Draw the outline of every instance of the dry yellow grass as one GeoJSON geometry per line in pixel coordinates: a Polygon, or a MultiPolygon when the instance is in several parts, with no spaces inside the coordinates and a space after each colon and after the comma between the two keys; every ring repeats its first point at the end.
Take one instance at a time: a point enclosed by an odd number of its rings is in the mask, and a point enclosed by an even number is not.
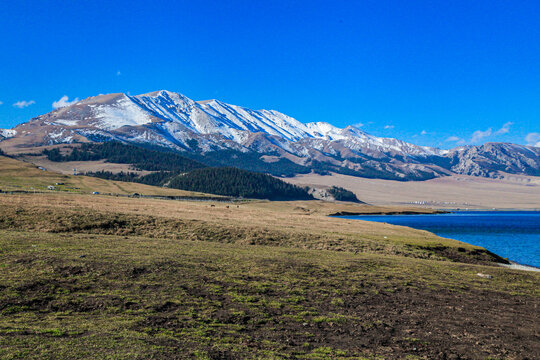
{"type": "MultiPolygon", "coordinates": [[[[15,211],[20,209],[39,219],[49,213],[60,214],[69,214],[75,222],[78,215],[82,224],[84,216],[94,216],[93,214],[107,214],[111,218],[123,214],[122,221],[127,221],[133,228],[141,226],[147,230],[147,223],[159,223],[160,229],[156,236],[176,236],[176,227],[180,236],[246,244],[262,243],[316,249],[327,249],[339,251],[353,251],[411,255],[420,257],[427,256],[429,252],[436,248],[441,250],[462,248],[469,252],[480,248],[453,240],[439,237],[429,232],[415,229],[387,224],[329,217],[328,214],[342,211],[355,212],[392,212],[401,210],[397,208],[333,203],[318,201],[281,202],[258,201],[234,204],[228,203],[165,200],[72,194],[52,193],[44,194],[0,195],[0,206],[15,211]],[[163,228],[169,229],[163,233],[163,228]]],[[[47,224],[45,219],[45,224],[40,226],[47,230],[47,224]]],[[[146,234],[145,230],[140,234],[146,234]]]]}

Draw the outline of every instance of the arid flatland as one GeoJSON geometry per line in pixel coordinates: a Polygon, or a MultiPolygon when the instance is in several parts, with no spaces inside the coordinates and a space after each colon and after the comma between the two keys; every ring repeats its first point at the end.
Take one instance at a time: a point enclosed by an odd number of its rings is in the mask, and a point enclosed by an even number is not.
{"type": "Polygon", "coordinates": [[[475,208],[520,209],[540,209],[540,177],[535,177],[506,174],[502,179],[493,179],[458,175],[433,179],[425,181],[413,181],[407,182],[362,178],[338,174],[323,176],[315,174],[308,174],[285,179],[292,184],[320,187],[340,186],[354,192],[358,198],[368,203],[376,205],[411,205],[430,208],[444,208],[457,209],[475,208]]]}

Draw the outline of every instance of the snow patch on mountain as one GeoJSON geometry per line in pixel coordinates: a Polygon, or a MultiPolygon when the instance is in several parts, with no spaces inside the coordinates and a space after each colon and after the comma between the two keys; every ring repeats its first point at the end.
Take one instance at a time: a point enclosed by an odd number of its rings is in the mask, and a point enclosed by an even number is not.
{"type": "Polygon", "coordinates": [[[18,134],[16,130],[8,129],[0,129],[0,136],[5,137],[3,138],[8,138],[13,137],[18,134]]]}
{"type": "Polygon", "coordinates": [[[114,130],[126,126],[135,126],[147,124],[153,122],[147,112],[128,98],[125,97],[112,104],[100,105],[95,106],[92,108],[99,127],[105,130],[114,130]]]}
{"type": "Polygon", "coordinates": [[[74,120],[62,119],[58,119],[54,121],[54,124],[57,124],[69,126],[76,126],[79,124],[79,120],[74,120]]]}
{"type": "MultiPolygon", "coordinates": [[[[443,154],[441,150],[428,147],[424,147],[389,138],[381,138],[367,134],[359,129],[352,126],[342,129],[325,122],[317,122],[304,124],[289,116],[274,110],[254,110],[240,106],[228,104],[218,100],[194,101],[178,93],[163,90],[146,94],[127,97],[153,116],[163,120],[162,129],[171,129],[167,136],[172,137],[171,141],[186,144],[188,133],[207,135],[212,134],[217,135],[243,146],[249,138],[249,134],[262,133],[280,138],[286,141],[267,140],[283,150],[303,156],[310,151],[298,146],[296,151],[286,142],[296,142],[300,140],[312,140],[319,139],[332,142],[338,141],[356,151],[361,151],[366,146],[370,151],[389,152],[401,152],[409,156],[426,156],[443,154]]],[[[327,144],[319,143],[314,146],[322,151],[326,148],[332,155],[336,155],[336,150],[327,148],[327,144]]],[[[218,143],[213,146],[203,142],[203,149],[222,147],[218,143]]]]}

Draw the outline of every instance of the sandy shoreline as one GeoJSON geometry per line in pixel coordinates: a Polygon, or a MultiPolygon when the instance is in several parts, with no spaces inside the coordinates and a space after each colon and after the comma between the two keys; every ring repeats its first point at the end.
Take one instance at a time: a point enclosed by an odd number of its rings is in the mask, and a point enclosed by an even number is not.
{"type": "Polygon", "coordinates": [[[510,261],[510,264],[499,264],[500,266],[511,269],[519,270],[536,272],[540,272],[540,268],[532,266],[519,264],[515,262],[510,261]]]}

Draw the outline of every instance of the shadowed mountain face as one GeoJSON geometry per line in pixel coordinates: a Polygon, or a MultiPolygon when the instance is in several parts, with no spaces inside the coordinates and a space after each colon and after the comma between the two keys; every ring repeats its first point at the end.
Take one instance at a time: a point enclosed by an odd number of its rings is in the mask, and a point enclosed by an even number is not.
{"type": "Polygon", "coordinates": [[[167,91],[159,91],[141,95],[111,94],[92,97],[33,119],[10,130],[0,130],[0,147],[7,149],[80,142],[100,142],[114,140],[147,146],[160,146],[202,157],[215,156],[225,152],[239,154],[260,155],[260,161],[270,164],[281,160],[306,169],[313,169],[320,172],[331,171],[361,176],[402,180],[422,180],[454,173],[494,177],[500,172],[534,175],[540,175],[540,148],[508,144],[490,144],[446,150],[419,146],[395,139],[374,137],[352,126],[341,129],[324,122],[304,124],[284,114],[271,110],[254,110],[224,103],[218,100],[194,101],[180,94],[167,91]]]}

